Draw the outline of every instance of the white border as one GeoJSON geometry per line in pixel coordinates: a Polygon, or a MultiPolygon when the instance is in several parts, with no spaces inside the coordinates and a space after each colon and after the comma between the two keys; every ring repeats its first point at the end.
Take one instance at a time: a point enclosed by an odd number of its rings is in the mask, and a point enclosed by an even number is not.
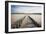
{"type": "Polygon", "coordinates": [[[9,10],[8,15],[8,20],[9,18],[8,22],[9,20],[8,25],[8,30],[9,32],[20,31],[24,31],[35,30],[43,30],[44,26],[44,19],[43,14],[44,16],[43,10],[44,6],[41,4],[28,4],[24,3],[26,4],[22,3],[8,3],[8,12],[9,10]],[[33,6],[41,6],[42,8],[41,7],[42,11],[41,10],[42,14],[42,24],[41,22],[42,26],[41,28],[26,28],[20,29],[22,28],[18,29],[11,29],[11,13],[10,15],[11,11],[11,5],[22,5],[33,6]]]}

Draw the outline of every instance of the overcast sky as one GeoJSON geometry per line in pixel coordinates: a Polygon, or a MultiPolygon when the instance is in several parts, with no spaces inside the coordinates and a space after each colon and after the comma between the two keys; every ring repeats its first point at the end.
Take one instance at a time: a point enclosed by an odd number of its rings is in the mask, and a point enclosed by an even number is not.
{"type": "Polygon", "coordinates": [[[39,6],[24,6],[20,5],[22,6],[18,5],[11,5],[11,12],[14,13],[41,13],[42,11],[41,7],[39,6]]]}

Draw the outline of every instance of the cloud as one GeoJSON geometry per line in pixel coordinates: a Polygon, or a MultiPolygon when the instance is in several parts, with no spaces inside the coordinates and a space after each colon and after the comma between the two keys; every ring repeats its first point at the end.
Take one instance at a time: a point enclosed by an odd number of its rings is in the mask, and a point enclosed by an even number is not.
{"type": "Polygon", "coordinates": [[[14,13],[41,13],[42,11],[41,7],[40,6],[36,7],[38,6],[25,6],[15,5],[11,5],[11,12],[14,13]]]}

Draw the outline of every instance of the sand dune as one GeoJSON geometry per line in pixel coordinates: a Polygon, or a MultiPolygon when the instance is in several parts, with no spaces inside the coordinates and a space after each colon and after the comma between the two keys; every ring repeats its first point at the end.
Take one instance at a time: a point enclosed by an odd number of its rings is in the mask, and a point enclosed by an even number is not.
{"type": "Polygon", "coordinates": [[[14,17],[16,17],[15,15],[14,16],[12,16],[12,19],[13,21],[12,21],[12,25],[11,25],[12,28],[32,28],[32,27],[41,27],[41,24],[40,23],[41,23],[41,16],[40,15],[33,15],[33,16],[31,16],[29,15],[29,16],[25,16],[24,14],[23,16],[20,17],[20,16],[17,16],[17,18],[14,18],[14,17]],[[39,18],[37,18],[38,16],[39,18]],[[37,20],[39,20],[38,22],[37,20]],[[36,16],[34,17],[34,16],[36,16]],[[14,18],[14,19],[13,18],[14,18]],[[18,19],[19,18],[19,19],[18,19]],[[35,18],[35,19],[34,18],[35,18]],[[16,20],[17,19],[17,20],[16,20]]]}

